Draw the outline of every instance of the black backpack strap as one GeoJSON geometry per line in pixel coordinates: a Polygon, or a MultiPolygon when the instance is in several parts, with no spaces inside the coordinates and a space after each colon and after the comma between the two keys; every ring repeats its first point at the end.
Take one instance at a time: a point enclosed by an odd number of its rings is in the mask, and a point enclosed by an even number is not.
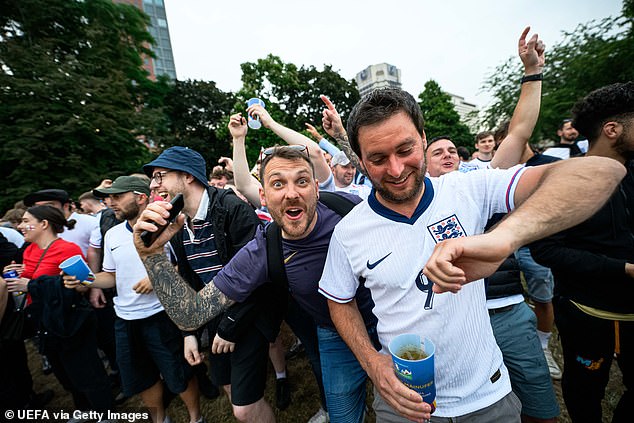
{"type": "Polygon", "coordinates": [[[273,283],[284,287],[287,292],[288,290],[288,281],[285,269],[283,253],[281,228],[273,221],[266,226],[266,238],[267,260],[269,278],[273,283]]]}
{"type": "Polygon", "coordinates": [[[351,200],[341,195],[328,191],[320,191],[319,196],[319,201],[330,209],[338,214],[343,217],[349,213],[356,204],[351,200]]]}

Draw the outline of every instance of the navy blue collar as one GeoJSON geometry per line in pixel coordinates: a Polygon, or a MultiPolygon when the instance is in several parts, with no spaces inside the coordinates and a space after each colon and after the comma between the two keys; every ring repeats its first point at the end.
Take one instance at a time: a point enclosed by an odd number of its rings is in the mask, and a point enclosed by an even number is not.
{"type": "Polygon", "coordinates": [[[133,229],[130,225],[128,221],[125,222],[126,226],[126,227],[129,231],[129,232],[133,233],[133,229]]]}
{"type": "Polygon", "coordinates": [[[373,187],[371,194],[368,198],[368,203],[372,210],[379,215],[396,222],[414,224],[419,217],[423,214],[432,202],[434,195],[434,191],[433,186],[429,178],[425,177],[424,182],[424,193],[414,213],[411,218],[409,218],[386,207],[379,202],[376,197],[376,192],[373,187]]]}

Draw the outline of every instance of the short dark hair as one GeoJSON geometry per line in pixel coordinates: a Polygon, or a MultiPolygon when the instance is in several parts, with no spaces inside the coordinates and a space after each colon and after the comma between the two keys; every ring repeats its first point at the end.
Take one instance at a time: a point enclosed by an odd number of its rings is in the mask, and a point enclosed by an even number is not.
{"type": "Polygon", "coordinates": [[[464,161],[469,161],[471,157],[471,154],[467,148],[463,146],[458,146],[456,150],[459,157],[464,161]]]}
{"type": "Polygon", "coordinates": [[[617,83],[606,86],[593,91],[574,105],[572,110],[573,118],[572,125],[576,129],[592,143],[600,136],[601,129],[606,122],[611,121],[616,121],[624,125],[628,124],[627,120],[631,119],[634,115],[634,82],[630,81],[626,83],[617,83]]]}
{"type": "Polygon", "coordinates": [[[427,143],[427,148],[428,150],[430,146],[437,141],[445,139],[455,144],[451,138],[447,135],[443,135],[439,136],[436,136],[432,138],[427,143]]]}
{"type": "Polygon", "coordinates": [[[558,126],[558,130],[563,130],[564,127],[566,123],[571,123],[572,126],[575,127],[573,123],[572,124],[573,119],[571,118],[564,118],[559,124],[558,126]]]}
{"type": "Polygon", "coordinates": [[[39,205],[28,208],[26,212],[32,215],[39,221],[47,220],[55,233],[62,233],[65,226],[69,229],[73,229],[76,222],[75,218],[67,221],[62,211],[55,207],[48,205],[39,205]]]}
{"type": "Polygon", "coordinates": [[[219,166],[215,166],[217,167],[214,167],[211,174],[210,175],[210,179],[220,179],[224,176],[228,181],[232,181],[234,177],[233,172],[226,169],[226,168],[219,166]]]}
{"type": "Polygon", "coordinates": [[[295,161],[296,160],[303,160],[308,163],[309,166],[314,179],[315,175],[314,165],[308,156],[306,149],[306,153],[290,146],[275,146],[272,148],[265,149],[266,154],[262,154],[262,159],[259,174],[259,178],[264,187],[264,172],[269,162],[274,158],[278,158],[295,161]]]}
{"type": "Polygon", "coordinates": [[[478,143],[480,140],[490,136],[494,136],[493,132],[489,131],[485,131],[478,133],[475,138],[475,142],[478,143]]]}
{"type": "Polygon", "coordinates": [[[91,200],[99,202],[101,199],[96,197],[93,193],[92,191],[88,191],[81,194],[78,199],[79,202],[86,200],[91,200]]]}
{"type": "Polygon", "coordinates": [[[385,88],[376,90],[368,94],[358,101],[351,111],[347,124],[347,129],[348,137],[351,147],[357,156],[361,157],[361,152],[358,139],[358,135],[360,127],[376,124],[382,122],[400,112],[405,112],[410,118],[419,134],[422,134],[424,130],[424,120],[420,107],[412,95],[403,90],[396,88],[385,88]]]}

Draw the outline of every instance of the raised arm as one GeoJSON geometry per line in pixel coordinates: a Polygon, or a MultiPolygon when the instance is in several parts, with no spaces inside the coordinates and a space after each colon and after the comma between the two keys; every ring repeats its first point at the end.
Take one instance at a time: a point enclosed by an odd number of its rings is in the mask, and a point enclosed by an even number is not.
{"type": "Polygon", "coordinates": [[[308,149],[310,158],[315,169],[315,175],[319,182],[324,182],[331,176],[331,171],[325,159],[323,152],[317,143],[316,143],[300,133],[284,126],[275,121],[265,109],[260,104],[254,104],[247,109],[248,114],[259,116],[262,124],[267,128],[274,132],[280,138],[290,145],[305,145],[308,149]]]}
{"type": "MultiPolygon", "coordinates": [[[[508,134],[503,140],[491,162],[491,168],[508,168],[518,164],[525,150],[538,118],[540,109],[542,84],[541,80],[522,82],[520,96],[509,125],[508,134]]],[[[526,27],[520,37],[518,44],[518,52],[524,66],[524,76],[542,74],[545,61],[545,46],[536,33],[527,41],[525,40],[531,27],[526,27]]]]}
{"type": "Polygon", "coordinates": [[[340,149],[331,143],[324,137],[320,134],[314,126],[309,123],[305,123],[307,130],[311,135],[316,142],[317,142],[321,149],[333,156],[338,153],[340,149]]]}
{"type": "Polygon", "coordinates": [[[245,139],[248,130],[246,120],[240,113],[231,115],[228,127],[233,139],[233,170],[236,189],[242,193],[253,206],[257,207],[261,206],[259,194],[259,190],[261,186],[259,182],[251,175],[246,155],[245,139]]]}
{"type": "Polygon", "coordinates": [[[618,162],[608,158],[594,156],[561,161],[548,165],[527,168],[521,176],[515,191],[514,201],[519,207],[511,213],[493,230],[485,234],[448,240],[438,244],[424,268],[424,274],[434,282],[434,292],[459,291],[462,284],[489,276],[497,269],[504,259],[519,247],[573,226],[589,218],[606,202],[625,175],[625,167],[618,162]]]}
{"type": "Polygon", "coordinates": [[[164,245],[182,228],[186,215],[180,214],[174,223],[171,223],[150,247],[145,247],[139,235],[145,230],[155,231],[156,227],[152,222],[162,225],[167,224],[168,211],[171,207],[171,203],[160,201],[152,203],[144,210],[134,227],[134,240],[135,246],[144,265],[158,298],[169,316],[181,330],[190,331],[198,328],[224,311],[234,303],[219,290],[212,281],[201,290],[197,292],[187,284],[177,272],[164,253],[164,245]]]}
{"type": "Polygon", "coordinates": [[[324,109],[322,119],[322,125],[325,131],[336,140],[339,146],[359,172],[365,174],[361,165],[358,157],[351,147],[344,127],[340,116],[337,111],[333,103],[324,95],[320,95],[320,99],[324,102],[326,109],[324,109]]]}

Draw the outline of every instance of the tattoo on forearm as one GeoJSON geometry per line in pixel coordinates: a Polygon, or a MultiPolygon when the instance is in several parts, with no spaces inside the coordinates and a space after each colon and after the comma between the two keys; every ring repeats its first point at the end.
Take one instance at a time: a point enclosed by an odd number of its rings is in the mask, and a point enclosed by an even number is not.
{"type": "Polygon", "coordinates": [[[344,152],[351,162],[359,172],[365,175],[362,168],[358,157],[351,147],[346,132],[340,133],[335,134],[335,138],[341,149],[344,152]]]}
{"type": "Polygon", "coordinates": [[[172,320],[183,330],[195,330],[224,311],[235,302],[228,298],[211,282],[199,292],[194,291],[180,276],[164,254],[156,254],[142,260],[145,266],[147,273],[159,300],[172,320]]]}

